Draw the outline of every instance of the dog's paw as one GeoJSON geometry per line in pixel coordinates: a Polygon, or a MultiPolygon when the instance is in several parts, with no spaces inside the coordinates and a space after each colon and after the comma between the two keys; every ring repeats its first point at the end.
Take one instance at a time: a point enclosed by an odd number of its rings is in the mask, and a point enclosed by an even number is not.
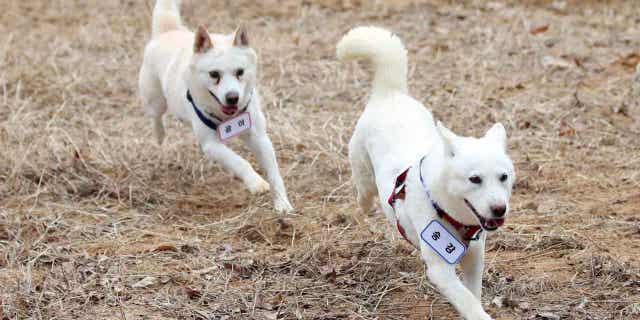
{"type": "Polygon", "coordinates": [[[468,319],[479,320],[493,320],[493,318],[485,312],[483,310],[482,313],[468,319]]]}
{"type": "Polygon", "coordinates": [[[277,213],[290,213],[294,211],[294,209],[286,197],[277,197],[274,201],[274,207],[277,213]]]}
{"type": "Polygon", "coordinates": [[[270,189],[270,185],[262,178],[258,176],[253,182],[247,185],[248,188],[251,194],[260,194],[268,192],[270,189]]]}

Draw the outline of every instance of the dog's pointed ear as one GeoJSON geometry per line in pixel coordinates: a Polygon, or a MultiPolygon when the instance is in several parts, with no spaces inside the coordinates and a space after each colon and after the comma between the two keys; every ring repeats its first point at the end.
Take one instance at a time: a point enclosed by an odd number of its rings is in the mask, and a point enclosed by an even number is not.
{"type": "Polygon", "coordinates": [[[486,138],[491,139],[499,143],[504,149],[506,152],[507,146],[507,136],[506,131],[504,127],[501,123],[496,123],[486,132],[485,137],[486,138]]]}
{"type": "Polygon", "coordinates": [[[199,54],[204,53],[209,50],[213,48],[213,43],[207,30],[202,24],[197,29],[195,36],[194,45],[194,50],[193,48],[194,53],[198,53],[199,54]]]}
{"type": "Polygon", "coordinates": [[[234,37],[233,44],[234,46],[243,47],[247,47],[249,46],[249,42],[248,33],[246,29],[243,25],[240,25],[236,30],[234,33],[234,37]]]}
{"type": "Polygon", "coordinates": [[[443,141],[446,154],[452,157],[455,155],[455,143],[457,136],[450,130],[443,125],[439,120],[436,125],[436,128],[443,141]]]}

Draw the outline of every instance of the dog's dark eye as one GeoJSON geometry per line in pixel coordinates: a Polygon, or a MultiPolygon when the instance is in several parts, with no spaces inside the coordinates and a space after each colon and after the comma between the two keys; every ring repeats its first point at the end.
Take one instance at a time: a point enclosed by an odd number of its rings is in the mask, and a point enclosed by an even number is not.
{"type": "Polygon", "coordinates": [[[502,174],[499,179],[500,179],[501,182],[503,182],[507,181],[508,177],[508,175],[506,174],[502,174]]]}
{"type": "Polygon", "coordinates": [[[242,69],[238,69],[236,72],[236,77],[239,78],[243,76],[244,74],[244,70],[242,69]]]}
{"type": "Polygon", "coordinates": [[[221,77],[220,72],[216,71],[210,71],[209,74],[212,79],[216,82],[216,85],[219,82],[221,77]]]}
{"type": "Polygon", "coordinates": [[[469,181],[475,184],[481,184],[482,182],[482,178],[478,176],[471,176],[470,178],[469,176],[469,181]]]}

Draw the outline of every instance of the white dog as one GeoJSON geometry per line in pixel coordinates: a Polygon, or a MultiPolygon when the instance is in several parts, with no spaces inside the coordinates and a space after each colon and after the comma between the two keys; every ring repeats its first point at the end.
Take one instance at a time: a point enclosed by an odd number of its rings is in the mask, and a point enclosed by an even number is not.
{"type": "Polygon", "coordinates": [[[364,111],[357,124],[349,146],[349,156],[357,191],[357,202],[364,212],[369,211],[377,191],[384,212],[391,223],[396,226],[405,239],[420,250],[422,258],[428,267],[427,277],[452,304],[465,319],[491,319],[481,305],[482,276],[484,267],[484,251],[486,232],[495,230],[504,223],[515,177],[513,164],[506,152],[506,131],[500,123],[496,124],[481,138],[459,137],[439,123],[435,125],[431,112],[407,94],[407,53],[400,39],[386,30],[373,27],[359,27],[350,31],[337,45],[337,56],[342,60],[366,58],[372,61],[375,71],[371,95],[364,111]],[[456,265],[459,261],[462,270],[464,286],[456,274],[456,265]]]}
{"type": "Polygon", "coordinates": [[[186,29],[181,22],[178,0],[158,0],[153,11],[151,40],[145,48],[144,59],[139,76],[139,87],[143,103],[152,119],[156,137],[160,144],[164,138],[163,114],[168,110],[176,117],[190,124],[203,151],[209,158],[220,163],[243,181],[251,193],[262,193],[272,188],[275,208],[279,213],[292,211],[279,170],[273,146],[266,132],[266,121],[261,109],[260,97],[256,88],[258,54],[249,46],[247,32],[241,27],[232,35],[209,34],[202,25],[195,34],[186,29]],[[225,145],[225,141],[236,136],[240,137],[256,155],[261,166],[266,172],[268,183],[254,170],[250,164],[225,145]]]}

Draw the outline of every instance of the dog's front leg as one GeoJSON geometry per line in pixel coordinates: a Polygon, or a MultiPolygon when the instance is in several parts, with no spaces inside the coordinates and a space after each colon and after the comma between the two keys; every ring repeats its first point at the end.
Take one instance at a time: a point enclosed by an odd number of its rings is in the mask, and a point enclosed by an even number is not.
{"type": "Polygon", "coordinates": [[[423,244],[421,248],[422,253],[422,257],[428,267],[427,271],[427,275],[431,283],[435,285],[442,295],[444,295],[459,313],[467,320],[488,320],[492,319],[484,310],[479,299],[468,289],[462,283],[456,274],[455,269],[455,265],[449,265],[432,251],[432,249],[423,244]]]}
{"type": "Polygon", "coordinates": [[[262,193],[269,190],[269,184],[252,168],[251,164],[225,145],[212,139],[202,144],[202,150],[210,159],[219,163],[226,169],[242,180],[252,194],[262,193]]]}
{"type": "Polygon", "coordinates": [[[471,243],[466,254],[461,260],[460,264],[462,271],[464,285],[471,291],[478,300],[481,300],[482,284],[482,279],[484,268],[484,256],[485,240],[486,234],[483,234],[479,240],[471,243]]]}
{"type": "Polygon", "coordinates": [[[265,133],[257,133],[253,132],[245,138],[245,141],[249,147],[255,154],[261,166],[267,175],[267,179],[272,189],[273,195],[274,207],[277,212],[290,212],[294,210],[288,199],[284,183],[280,173],[274,149],[271,141],[265,133]]]}

